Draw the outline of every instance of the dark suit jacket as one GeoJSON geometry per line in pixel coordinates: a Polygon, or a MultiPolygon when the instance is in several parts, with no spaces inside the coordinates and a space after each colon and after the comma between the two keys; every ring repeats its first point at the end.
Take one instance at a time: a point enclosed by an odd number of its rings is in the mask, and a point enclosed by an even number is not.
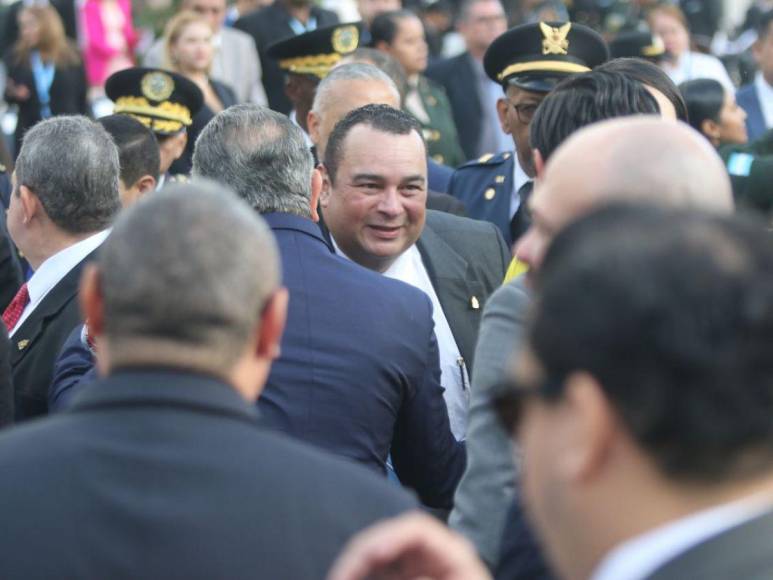
{"type": "Polygon", "coordinates": [[[59,578],[228,579],[267,578],[322,579],[342,546],[355,532],[381,518],[393,516],[416,505],[402,490],[354,465],[306,447],[261,428],[254,411],[231,387],[213,378],[166,369],[122,370],[82,393],[71,411],[17,428],[0,437],[0,507],[5,525],[0,526],[0,557],[3,579],[59,578]]]}
{"type": "Polygon", "coordinates": [[[0,208],[0,312],[4,311],[22,284],[22,272],[17,257],[15,249],[6,228],[4,212],[0,208]]]}
{"type": "Polygon", "coordinates": [[[758,94],[754,83],[750,83],[740,88],[736,94],[736,98],[738,105],[742,107],[747,113],[746,124],[749,140],[751,142],[755,141],[763,136],[766,131],[766,125],[758,94]]]}
{"type": "MultiPolygon", "coordinates": [[[[291,18],[284,6],[282,0],[275,0],[272,4],[257,11],[249,13],[239,19],[234,23],[234,27],[251,35],[255,42],[260,57],[263,74],[262,81],[267,95],[269,107],[274,110],[287,114],[292,110],[292,104],[284,93],[284,74],[276,61],[266,56],[266,49],[272,44],[295,35],[289,23],[291,18]]],[[[317,29],[338,23],[339,19],[334,12],[313,6],[310,12],[317,22],[317,29]]]]}
{"type": "Polygon", "coordinates": [[[0,428],[4,427],[13,423],[14,415],[14,395],[10,363],[10,359],[11,347],[6,328],[4,324],[0,323],[0,428]]]}
{"type": "Polygon", "coordinates": [[[718,580],[738,579],[749,580],[768,580],[773,577],[773,550],[771,550],[771,538],[773,538],[773,511],[769,511],[761,516],[709,539],[678,556],[648,576],[647,580],[680,580],[685,579],[718,580]]]}
{"type": "Polygon", "coordinates": [[[52,289],[13,335],[11,361],[15,393],[15,417],[17,421],[48,413],[48,393],[52,378],[55,361],[66,339],[74,327],[82,322],[77,297],[80,276],[83,266],[96,255],[92,253],[72,270],[52,289]]]}
{"type": "Polygon", "coordinates": [[[426,71],[426,76],[439,83],[444,87],[451,105],[453,119],[457,129],[460,144],[467,159],[471,159],[477,155],[480,138],[481,119],[483,115],[483,108],[478,91],[478,83],[471,56],[466,52],[459,55],[433,65],[426,71]]]}
{"type": "Polygon", "coordinates": [[[425,228],[416,244],[462,356],[471,371],[474,361],[474,352],[483,306],[488,298],[502,283],[511,259],[510,253],[496,227],[490,223],[464,218],[441,212],[427,210],[425,228]]]}
{"type": "MultiPolygon", "coordinates": [[[[88,115],[90,111],[86,99],[88,87],[83,66],[79,65],[56,67],[54,77],[49,92],[51,111],[53,115],[72,115],[77,114],[88,115]]],[[[16,152],[17,156],[24,132],[41,120],[40,111],[40,104],[31,67],[28,62],[16,64],[11,57],[7,60],[8,68],[8,78],[12,79],[16,84],[23,84],[29,88],[31,95],[26,101],[16,101],[6,94],[6,100],[19,106],[19,116],[15,134],[16,152]]]]}
{"type": "Polygon", "coordinates": [[[366,466],[383,475],[390,448],[395,470],[402,483],[416,490],[425,505],[450,509],[455,488],[465,465],[464,447],[453,438],[439,377],[438,356],[429,299],[422,291],[365,269],[331,252],[318,226],[310,220],[287,214],[265,214],[278,242],[283,265],[283,282],[290,292],[289,311],[279,359],[275,361],[258,407],[266,425],[366,466]]]}

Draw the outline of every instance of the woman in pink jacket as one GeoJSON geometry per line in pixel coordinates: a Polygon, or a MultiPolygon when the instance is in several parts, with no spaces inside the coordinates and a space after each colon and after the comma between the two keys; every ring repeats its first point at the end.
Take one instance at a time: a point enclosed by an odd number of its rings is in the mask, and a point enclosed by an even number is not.
{"type": "Polygon", "coordinates": [[[137,37],[132,20],[130,0],[86,0],[82,7],[83,27],[85,34],[85,44],[83,53],[89,85],[92,89],[101,90],[107,77],[119,70],[133,66],[134,62],[134,48],[137,42],[137,37]]]}

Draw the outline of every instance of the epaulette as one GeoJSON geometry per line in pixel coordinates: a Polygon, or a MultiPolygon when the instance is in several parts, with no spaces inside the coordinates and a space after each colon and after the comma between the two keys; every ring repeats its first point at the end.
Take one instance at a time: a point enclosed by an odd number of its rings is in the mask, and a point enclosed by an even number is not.
{"type": "Polygon", "coordinates": [[[0,173],[6,173],[7,171],[7,170],[6,166],[1,163],[0,164],[0,173]]]}
{"type": "Polygon", "coordinates": [[[186,183],[190,181],[190,177],[185,174],[176,174],[168,176],[167,183],[186,183]]]}
{"type": "Polygon", "coordinates": [[[503,152],[497,154],[489,153],[485,154],[478,158],[467,162],[459,167],[459,169],[470,167],[489,166],[495,166],[504,163],[513,156],[513,152],[503,152]]]}

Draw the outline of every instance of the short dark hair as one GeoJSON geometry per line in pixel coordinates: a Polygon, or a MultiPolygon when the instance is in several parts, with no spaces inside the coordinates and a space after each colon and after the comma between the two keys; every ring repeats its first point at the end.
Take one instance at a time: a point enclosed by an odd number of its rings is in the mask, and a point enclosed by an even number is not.
{"type": "Polygon", "coordinates": [[[102,125],[112,137],[119,151],[120,169],[120,178],[125,186],[130,187],[145,175],[149,175],[158,181],[160,169],[160,156],[158,143],[152,131],[133,117],[125,114],[114,114],[97,119],[98,123],[102,125]]]}
{"type": "MultiPolygon", "coordinates": [[[[562,230],[551,245],[538,277],[539,297],[529,337],[530,347],[554,385],[576,370],[590,373],[598,382],[632,437],[667,476],[684,481],[718,481],[754,475],[773,464],[773,357],[769,356],[773,337],[773,240],[762,225],[745,217],[722,217],[683,210],[617,204],[602,208],[562,230]]],[[[563,397],[563,386],[558,386],[549,398],[563,397]]]]}
{"type": "Polygon", "coordinates": [[[687,107],[690,125],[699,132],[703,134],[702,125],[707,120],[719,121],[720,113],[724,103],[726,90],[721,83],[713,79],[704,78],[687,81],[678,86],[684,98],[687,107]]]}
{"type": "Polygon", "coordinates": [[[335,181],[336,175],[343,153],[343,147],[345,139],[353,127],[360,125],[365,125],[382,132],[395,135],[406,135],[415,132],[423,140],[420,124],[413,116],[398,109],[382,104],[370,104],[351,111],[336,124],[330,136],[325,150],[324,165],[331,181],[335,181]]]}
{"type": "Polygon", "coordinates": [[[569,77],[558,84],[543,100],[538,108],[530,125],[530,141],[532,149],[538,149],[545,162],[565,140],[579,129],[596,122],[617,117],[640,114],[659,114],[659,108],[655,99],[641,83],[620,72],[600,71],[596,70],[569,77]]]}
{"type": "Polygon", "coordinates": [[[388,45],[392,44],[397,34],[400,20],[407,18],[419,18],[412,10],[403,9],[385,12],[378,14],[373,20],[370,26],[370,33],[371,39],[370,46],[376,47],[379,42],[384,42],[388,45]]]}
{"type": "Polygon", "coordinates": [[[688,111],[682,95],[676,85],[664,71],[656,64],[641,58],[634,58],[624,57],[611,60],[597,67],[594,71],[608,71],[621,73],[645,85],[655,89],[662,93],[673,104],[678,119],[684,122],[688,122],[688,111]]]}
{"type": "Polygon", "coordinates": [[[773,9],[769,9],[761,14],[758,21],[757,26],[758,40],[764,40],[771,31],[771,23],[773,23],[773,9]]]}

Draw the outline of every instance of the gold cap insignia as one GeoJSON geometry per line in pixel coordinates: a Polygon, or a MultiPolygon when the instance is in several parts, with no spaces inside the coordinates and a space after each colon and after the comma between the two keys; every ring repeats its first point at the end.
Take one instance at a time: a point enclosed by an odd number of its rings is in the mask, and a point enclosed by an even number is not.
{"type": "Polygon", "coordinates": [[[544,22],[540,22],[539,26],[543,35],[542,48],[543,55],[548,55],[552,54],[561,55],[568,55],[569,42],[567,38],[572,26],[571,21],[557,28],[554,28],[544,22]]]}
{"type": "Polygon", "coordinates": [[[665,51],[665,45],[663,41],[660,36],[653,35],[652,44],[643,48],[642,51],[643,56],[652,57],[656,57],[662,55],[665,51]]]}
{"type": "Polygon", "coordinates": [[[141,81],[141,90],[144,97],[154,101],[166,101],[171,95],[174,90],[174,82],[171,76],[165,73],[156,71],[144,75],[141,81]]]}
{"type": "Polygon", "coordinates": [[[485,190],[484,195],[485,199],[489,201],[493,199],[495,197],[496,193],[495,189],[493,188],[489,188],[485,190]]]}
{"type": "Polygon", "coordinates": [[[353,51],[358,47],[359,39],[359,32],[356,26],[352,25],[348,25],[337,29],[333,32],[331,41],[333,49],[338,53],[343,54],[347,54],[353,51]]]}
{"type": "Polygon", "coordinates": [[[478,299],[476,296],[472,296],[470,300],[470,302],[472,309],[476,310],[480,309],[480,304],[478,299]]]}
{"type": "Polygon", "coordinates": [[[17,347],[20,351],[25,349],[28,345],[30,341],[27,339],[23,339],[17,343],[17,347]]]}

